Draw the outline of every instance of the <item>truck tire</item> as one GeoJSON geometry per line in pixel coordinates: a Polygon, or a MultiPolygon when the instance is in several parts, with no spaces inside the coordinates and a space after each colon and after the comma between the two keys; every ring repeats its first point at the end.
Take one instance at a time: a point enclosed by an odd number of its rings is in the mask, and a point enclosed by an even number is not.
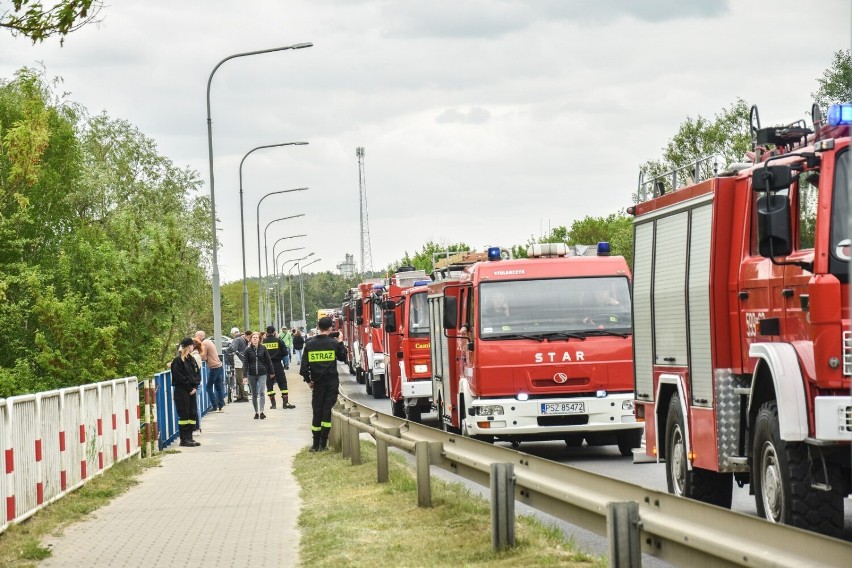
{"type": "Polygon", "coordinates": [[[833,491],[822,491],[811,488],[808,450],[805,444],[797,442],[785,443],[780,436],[777,402],[771,401],[762,405],[755,420],[753,467],[752,477],[757,510],[758,514],[771,522],[787,524],[835,537],[841,536],[844,520],[842,485],[837,467],[830,467],[829,480],[833,491]]]}
{"type": "Polygon", "coordinates": [[[355,369],[352,365],[351,361],[347,361],[347,364],[350,375],[355,375],[356,373],[355,369]]]}
{"type": "Polygon", "coordinates": [[[364,382],[366,389],[366,394],[371,396],[373,392],[373,388],[372,371],[367,372],[361,372],[364,378],[364,382]]]}
{"type": "Polygon", "coordinates": [[[363,371],[359,368],[356,368],[356,374],[355,372],[356,378],[356,382],[359,384],[364,384],[364,375],[363,371]]]}
{"type": "Polygon", "coordinates": [[[673,397],[670,402],[666,420],[665,455],[666,473],[668,489],[670,493],[730,509],[733,490],[733,475],[699,468],[688,469],[688,458],[684,415],[677,397],[673,397]]]}
{"type": "Polygon", "coordinates": [[[584,437],[583,438],[583,434],[568,434],[564,437],[564,441],[567,447],[578,447],[582,446],[584,437]]]}
{"type": "Polygon", "coordinates": [[[406,418],[405,403],[404,399],[401,398],[399,401],[391,401],[392,405],[392,416],[399,418],[406,418]]]}
{"type": "Polygon", "coordinates": [[[632,429],[618,432],[617,437],[617,443],[619,451],[623,457],[628,457],[633,455],[633,449],[641,447],[642,431],[641,429],[632,429]]]}
{"type": "Polygon", "coordinates": [[[420,423],[422,422],[422,414],[420,406],[413,406],[405,405],[405,415],[407,419],[413,422],[420,423]]]}
{"type": "Polygon", "coordinates": [[[381,375],[381,380],[377,381],[373,381],[374,376],[371,371],[370,377],[372,386],[372,394],[374,399],[381,399],[386,398],[386,391],[384,379],[385,375],[381,375]]]}

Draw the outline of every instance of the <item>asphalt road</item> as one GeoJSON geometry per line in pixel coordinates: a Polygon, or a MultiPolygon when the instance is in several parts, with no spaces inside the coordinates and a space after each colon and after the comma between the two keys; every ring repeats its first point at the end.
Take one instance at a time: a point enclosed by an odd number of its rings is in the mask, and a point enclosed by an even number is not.
{"type": "MultiPolygon", "coordinates": [[[[525,442],[519,447],[520,451],[592,472],[637,484],[650,489],[666,491],[665,464],[634,464],[632,458],[621,456],[616,446],[606,446],[592,447],[584,445],[580,447],[567,447],[563,441],[548,442],[525,442]]],[[[568,537],[584,550],[592,554],[607,555],[607,543],[606,538],[525,507],[518,503],[518,513],[535,515],[562,527],[568,537]]],[[[391,414],[390,399],[375,399],[367,395],[364,386],[356,383],[354,376],[349,375],[344,365],[340,365],[341,392],[350,399],[381,412],[391,414]]],[[[734,486],[732,510],[752,515],[757,515],[754,497],[748,493],[748,486],[741,488],[734,486]]],[[[844,539],[852,543],[852,498],[845,500],[845,524],[844,539]]],[[[440,427],[436,415],[427,413],[423,418],[426,426],[440,427]]],[[[435,467],[439,476],[450,481],[465,482],[459,478],[435,467]]],[[[644,566],[668,566],[654,558],[643,557],[644,566]]],[[[472,483],[465,483],[488,499],[488,489],[472,483]]],[[[509,443],[497,442],[498,445],[510,447],[509,443]]]]}

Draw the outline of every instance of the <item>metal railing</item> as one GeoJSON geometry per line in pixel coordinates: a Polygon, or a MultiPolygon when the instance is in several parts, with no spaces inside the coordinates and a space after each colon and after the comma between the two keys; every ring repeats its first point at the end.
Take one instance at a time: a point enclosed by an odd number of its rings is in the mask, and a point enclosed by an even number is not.
{"type": "Polygon", "coordinates": [[[788,566],[798,568],[806,566],[848,566],[852,553],[852,544],[788,526],[773,524],[759,518],[657,491],[520,452],[434,429],[381,413],[341,396],[334,410],[331,443],[355,464],[361,463],[359,433],[366,432],[375,438],[377,451],[377,481],[386,483],[388,476],[388,445],[415,455],[419,506],[431,506],[429,466],[436,466],[483,485],[492,487],[492,541],[496,549],[511,544],[514,516],[507,503],[515,500],[610,539],[610,566],[641,566],[640,551],[680,566],[788,566]]]}
{"type": "Polygon", "coordinates": [[[0,533],[12,522],[20,522],[45,506],[69,493],[118,462],[140,453],[139,386],[135,376],[88,385],[0,399],[0,438],[4,450],[0,456],[0,467],[4,473],[0,478],[0,533]]]}

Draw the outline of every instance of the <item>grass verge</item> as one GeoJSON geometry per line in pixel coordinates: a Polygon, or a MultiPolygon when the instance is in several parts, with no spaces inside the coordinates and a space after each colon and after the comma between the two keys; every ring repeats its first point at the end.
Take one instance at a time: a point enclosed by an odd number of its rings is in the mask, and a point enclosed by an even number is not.
{"type": "Polygon", "coordinates": [[[142,459],[132,458],[120,462],[68,495],[51,504],[21,523],[12,525],[0,535],[0,566],[13,568],[35,567],[37,562],[50,556],[51,550],[41,545],[42,538],[84,518],[93,511],[104,505],[137,483],[137,478],[146,468],[160,466],[160,457],[142,459]]]}
{"type": "Polygon", "coordinates": [[[298,520],[302,535],[300,550],[301,564],[308,567],[378,566],[550,566],[605,567],[606,561],[576,551],[559,528],[546,525],[529,516],[517,516],[516,521],[516,548],[496,553],[491,550],[490,504],[484,499],[473,494],[461,484],[447,483],[433,477],[431,484],[433,508],[417,508],[416,474],[403,456],[391,453],[389,483],[376,484],[376,462],[375,445],[362,441],[362,465],[354,466],[335,452],[310,453],[305,450],[296,455],[293,472],[301,485],[302,511],[298,520]]]}

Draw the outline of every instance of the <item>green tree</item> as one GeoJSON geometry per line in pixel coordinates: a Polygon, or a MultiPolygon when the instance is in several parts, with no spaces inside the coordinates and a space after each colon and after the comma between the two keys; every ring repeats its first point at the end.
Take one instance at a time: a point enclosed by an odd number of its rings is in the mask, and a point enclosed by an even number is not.
{"type": "Polygon", "coordinates": [[[10,2],[0,2],[0,27],[8,29],[14,36],[21,35],[29,38],[35,43],[53,36],[60,36],[60,42],[64,42],[64,37],[90,23],[98,22],[97,17],[104,4],[99,0],[63,0],[56,2],[48,3],[37,0],[11,0],[11,9],[4,6],[10,2]]]}
{"type": "Polygon", "coordinates": [[[624,256],[628,263],[632,264],[632,219],[623,211],[603,217],[595,217],[587,216],[582,219],[573,221],[570,227],[558,226],[551,229],[549,233],[539,238],[531,236],[525,244],[512,246],[513,258],[527,258],[527,248],[537,243],[564,243],[568,245],[595,245],[600,242],[609,242],[611,247],[611,254],[624,256]]]}
{"type": "Polygon", "coordinates": [[[839,103],[852,102],[852,50],[847,49],[835,52],[831,66],[823,72],[822,76],[816,79],[819,85],[817,90],[811,94],[816,104],[825,112],[831,104],[839,103]]]}

